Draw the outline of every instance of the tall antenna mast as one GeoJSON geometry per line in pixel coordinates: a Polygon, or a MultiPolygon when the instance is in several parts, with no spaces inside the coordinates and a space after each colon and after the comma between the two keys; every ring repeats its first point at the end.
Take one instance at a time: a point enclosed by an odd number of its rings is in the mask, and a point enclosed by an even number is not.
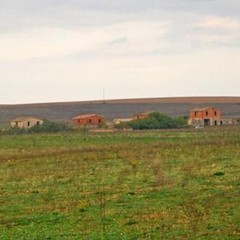
{"type": "Polygon", "coordinates": [[[103,87],[103,104],[105,104],[106,103],[105,98],[105,91],[103,87]]]}

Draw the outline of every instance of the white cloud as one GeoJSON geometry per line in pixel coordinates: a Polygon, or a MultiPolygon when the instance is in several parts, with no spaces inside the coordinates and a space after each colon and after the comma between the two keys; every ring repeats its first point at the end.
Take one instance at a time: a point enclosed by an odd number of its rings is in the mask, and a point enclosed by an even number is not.
{"type": "Polygon", "coordinates": [[[208,34],[202,34],[200,38],[200,41],[204,44],[209,44],[213,46],[217,44],[215,43],[219,44],[230,43],[234,41],[235,39],[236,41],[237,36],[227,35],[208,34]]]}
{"type": "Polygon", "coordinates": [[[73,0],[67,1],[47,0],[36,1],[24,0],[24,4],[14,0],[13,4],[9,0],[6,7],[0,9],[0,76],[1,86],[0,90],[1,102],[11,103],[18,102],[35,102],[96,99],[102,98],[102,89],[105,88],[106,98],[200,95],[238,95],[240,72],[240,54],[239,50],[240,28],[239,15],[237,11],[239,4],[239,0],[193,1],[180,1],[176,0],[162,1],[144,1],[138,4],[117,0],[109,6],[108,1],[83,1],[73,0]]]}
{"type": "Polygon", "coordinates": [[[23,60],[31,58],[47,58],[56,57],[73,53],[76,51],[85,51],[92,50],[96,49],[101,42],[101,35],[96,42],[96,36],[92,36],[92,33],[87,30],[83,29],[69,30],[58,28],[53,28],[43,27],[45,28],[33,29],[27,30],[23,32],[19,32],[9,33],[0,36],[1,60],[23,60]]]}
{"type": "Polygon", "coordinates": [[[75,54],[79,54],[89,52],[103,52],[111,54],[135,52],[139,53],[154,50],[162,45],[161,41],[169,23],[167,22],[149,22],[137,21],[135,22],[131,22],[115,24],[107,27],[97,28],[71,28],[73,29],[55,28],[43,27],[35,29],[27,29],[26,31],[20,32],[7,33],[0,35],[0,60],[4,61],[9,60],[22,60],[34,58],[45,58],[60,57],[75,54]],[[115,40],[125,38],[124,44],[118,43],[112,44],[115,40]]]}
{"type": "Polygon", "coordinates": [[[228,45],[230,46],[230,45],[234,43],[235,45],[239,44],[240,34],[240,20],[228,17],[209,16],[202,19],[197,23],[195,23],[196,29],[199,31],[196,31],[195,38],[201,45],[208,46],[228,45]]]}
{"type": "Polygon", "coordinates": [[[218,95],[238,95],[240,71],[240,51],[235,49],[230,49],[208,48],[204,50],[200,49],[183,54],[175,55],[122,56],[120,57],[109,56],[108,58],[100,58],[56,61],[26,62],[11,64],[5,64],[5,71],[0,71],[0,79],[4,79],[9,85],[10,92],[7,92],[3,86],[0,90],[2,102],[9,102],[9,95],[12,102],[31,102],[62,101],[98,99],[102,99],[102,90],[105,89],[106,98],[158,97],[171,96],[218,95]]]}
{"type": "Polygon", "coordinates": [[[201,22],[199,25],[200,27],[210,29],[219,29],[231,31],[240,31],[240,21],[236,19],[222,17],[210,16],[211,17],[207,17],[203,20],[201,22]]]}
{"type": "Polygon", "coordinates": [[[210,16],[204,18],[199,25],[200,27],[213,30],[217,30],[234,31],[240,31],[240,21],[236,19],[229,18],[223,17],[210,16]]]}

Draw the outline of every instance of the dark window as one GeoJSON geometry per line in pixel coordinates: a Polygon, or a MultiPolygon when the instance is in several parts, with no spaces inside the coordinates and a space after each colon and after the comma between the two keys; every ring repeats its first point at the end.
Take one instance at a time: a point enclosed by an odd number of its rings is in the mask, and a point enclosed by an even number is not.
{"type": "Polygon", "coordinates": [[[206,111],[206,116],[208,116],[208,111],[206,111]]]}
{"type": "Polygon", "coordinates": [[[90,118],[88,121],[88,123],[92,123],[92,119],[90,118]]]}
{"type": "Polygon", "coordinates": [[[101,119],[100,120],[99,118],[98,123],[101,123],[101,119]]]}
{"type": "Polygon", "coordinates": [[[195,116],[197,116],[197,112],[195,112],[195,116]]]}
{"type": "Polygon", "coordinates": [[[215,111],[215,116],[217,116],[217,111],[215,111]]]}
{"type": "Polygon", "coordinates": [[[40,122],[38,120],[36,124],[39,125],[40,125],[40,122]]]}
{"type": "Polygon", "coordinates": [[[27,126],[30,126],[30,122],[27,122],[27,126]]]}

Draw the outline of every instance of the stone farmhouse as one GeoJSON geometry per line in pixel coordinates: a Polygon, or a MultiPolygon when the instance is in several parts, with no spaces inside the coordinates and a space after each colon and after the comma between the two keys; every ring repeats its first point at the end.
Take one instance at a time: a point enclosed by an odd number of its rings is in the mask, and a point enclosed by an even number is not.
{"type": "Polygon", "coordinates": [[[26,129],[30,128],[36,125],[41,125],[43,122],[43,120],[30,116],[26,116],[24,117],[18,117],[12,120],[11,121],[11,127],[25,128],[26,129]]]}
{"type": "Polygon", "coordinates": [[[100,124],[105,124],[106,122],[105,116],[104,118],[103,116],[96,114],[85,114],[83,115],[79,115],[75,117],[72,118],[72,125],[76,127],[79,126],[96,126],[100,124]]]}

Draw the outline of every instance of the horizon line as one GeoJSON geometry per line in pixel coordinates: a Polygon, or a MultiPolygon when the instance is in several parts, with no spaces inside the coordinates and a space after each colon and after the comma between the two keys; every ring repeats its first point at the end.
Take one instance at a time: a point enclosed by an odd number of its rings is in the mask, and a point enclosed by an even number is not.
{"type": "Polygon", "coordinates": [[[9,103],[4,104],[0,104],[0,106],[11,106],[32,105],[36,105],[57,104],[68,104],[81,103],[85,104],[90,103],[100,103],[104,104],[111,103],[128,103],[126,102],[132,103],[137,102],[135,103],[154,102],[158,101],[161,102],[166,102],[175,103],[180,102],[177,100],[182,100],[187,99],[185,100],[195,99],[199,99],[200,103],[203,103],[200,100],[207,100],[205,99],[214,100],[219,100],[216,102],[222,102],[223,99],[232,99],[239,100],[236,102],[240,102],[240,96],[176,96],[172,97],[152,97],[124,98],[119,98],[105,99],[77,100],[56,101],[42,102],[35,102],[19,103],[7,104],[9,103]]]}

